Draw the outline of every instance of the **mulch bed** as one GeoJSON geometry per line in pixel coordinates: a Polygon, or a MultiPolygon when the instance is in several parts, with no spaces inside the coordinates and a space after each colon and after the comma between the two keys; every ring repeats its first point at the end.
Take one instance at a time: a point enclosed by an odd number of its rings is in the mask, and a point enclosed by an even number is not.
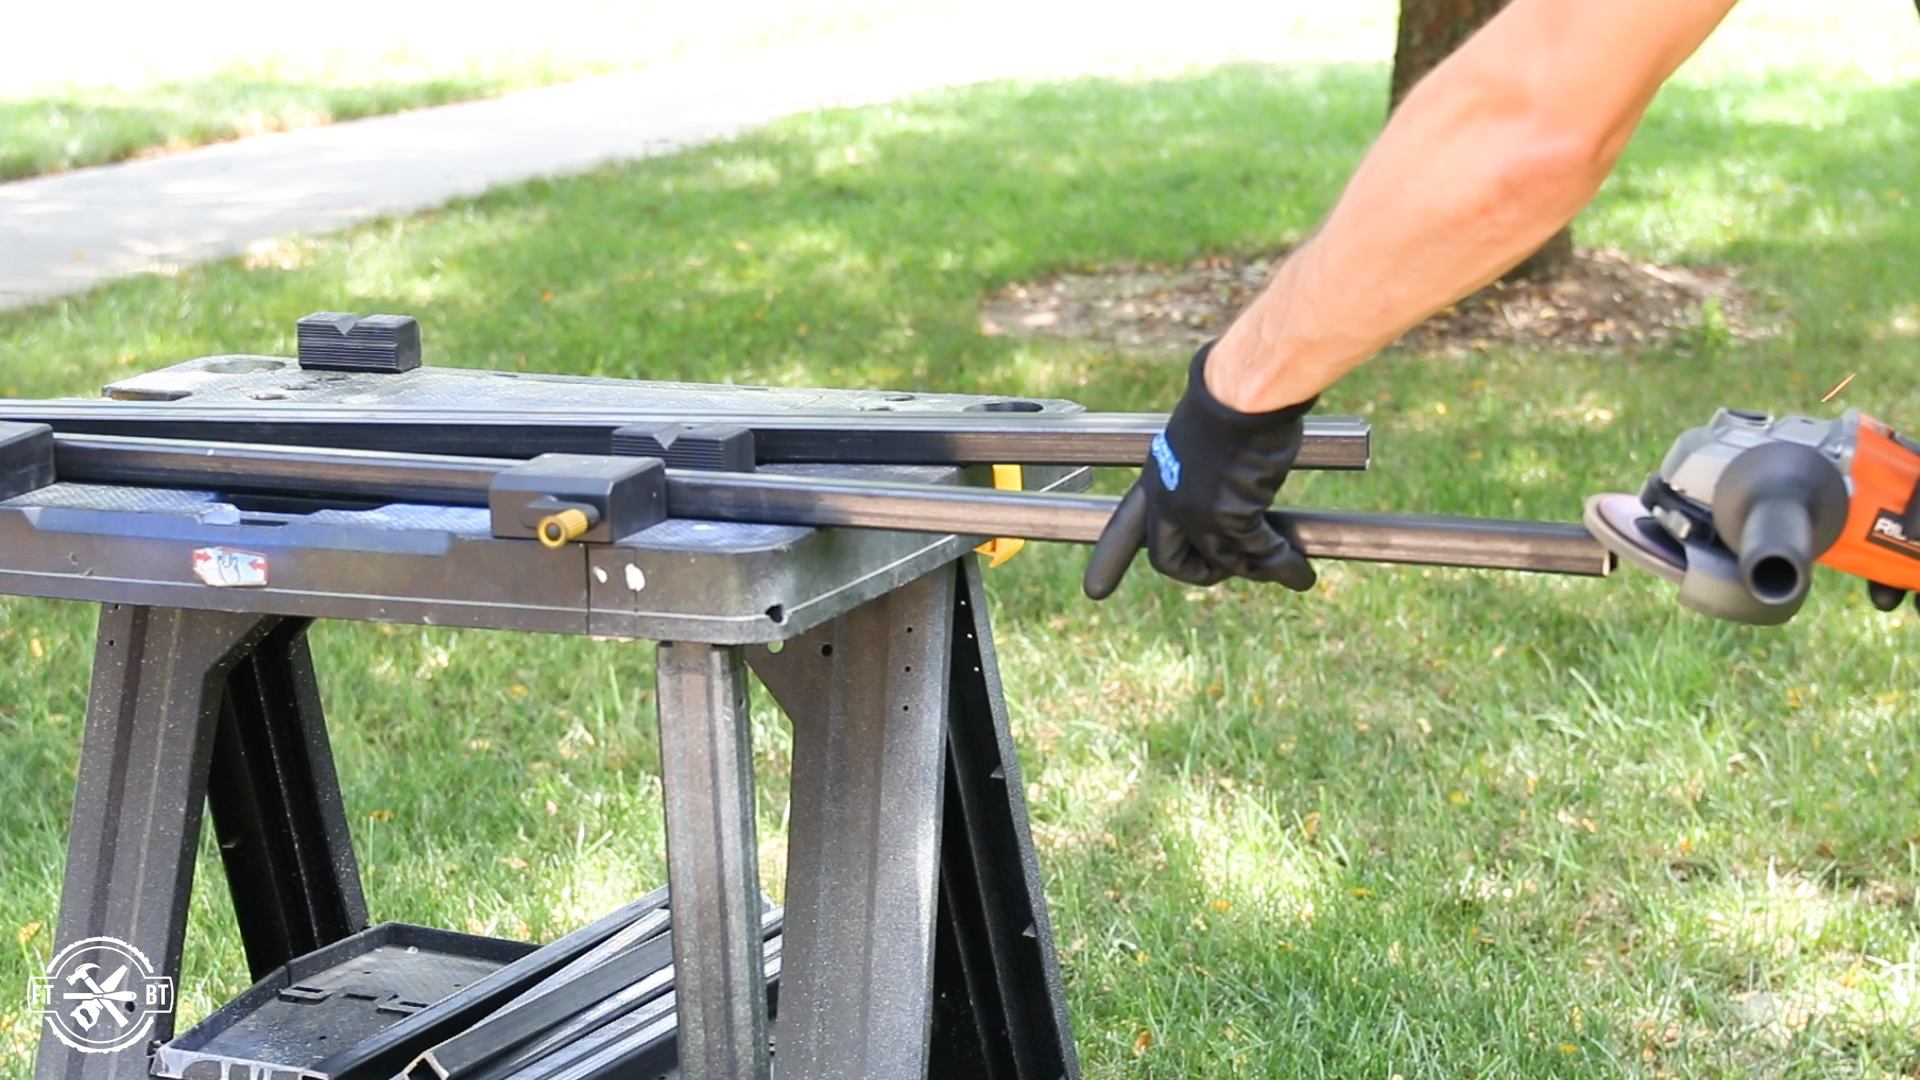
{"type": "MultiPolygon", "coordinates": [[[[1677,267],[1642,262],[1612,249],[1579,249],[1568,271],[1552,280],[1498,283],[1442,311],[1404,335],[1397,345],[1427,353],[1479,351],[1496,345],[1585,350],[1663,345],[1708,332],[1733,338],[1758,338],[1778,333],[1788,316],[1741,287],[1734,269],[1677,267]]],[[[1211,255],[1182,266],[1135,264],[1060,274],[1039,281],[1008,286],[983,299],[980,323],[983,334],[1101,341],[1130,350],[1188,351],[1222,332],[1238,312],[1260,292],[1285,252],[1247,259],[1211,255]]]]}

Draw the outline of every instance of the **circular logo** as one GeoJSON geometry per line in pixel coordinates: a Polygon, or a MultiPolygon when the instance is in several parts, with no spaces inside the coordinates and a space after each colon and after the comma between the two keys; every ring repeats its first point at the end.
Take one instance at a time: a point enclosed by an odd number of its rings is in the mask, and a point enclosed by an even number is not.
{"type": "Polygon", "coordinates": [[[174,991],[172,978],[156,974],[143,952],[116,937],[86,938],[68,945],[53,958],[46,976],[33,979],[34,1002],[55,1035],[67,1046],[85,1053],[109,1053],[143,1043],[154,1026],[154,1017],[172,1012],[174,991]]]}

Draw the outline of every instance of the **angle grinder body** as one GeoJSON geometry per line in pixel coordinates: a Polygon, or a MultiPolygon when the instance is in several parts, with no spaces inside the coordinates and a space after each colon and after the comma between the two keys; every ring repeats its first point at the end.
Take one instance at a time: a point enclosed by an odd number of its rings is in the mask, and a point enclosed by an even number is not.
{"type": "Polygon", "coordinates": [[[1791,619],[1805,602],[1815,561],[1881,586],[1881,594],[1920,589],[1920,520],[1909,515],[1920,514],[1920,445],[1854,409],[1831,421],[1722,408],[1706,426],[1683,432],[1638,495],[1604,494],[1588,499],[1584,523],[1600,542],[1628,562],[1679,585],[1682,605],[1719,618],[1773,626],[1791,619]]]}

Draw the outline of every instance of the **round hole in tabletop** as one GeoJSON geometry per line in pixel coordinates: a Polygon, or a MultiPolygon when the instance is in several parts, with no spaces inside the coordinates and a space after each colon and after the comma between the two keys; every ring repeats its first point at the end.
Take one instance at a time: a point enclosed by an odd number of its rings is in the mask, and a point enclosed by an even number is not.
{"type": "Polygon", "coordinates": [[[203,365],[200,370],[216,374],[245,374],[279,370],[287,366],[285,361],[259,357],[238,357],[209,362],[203,365]]]}

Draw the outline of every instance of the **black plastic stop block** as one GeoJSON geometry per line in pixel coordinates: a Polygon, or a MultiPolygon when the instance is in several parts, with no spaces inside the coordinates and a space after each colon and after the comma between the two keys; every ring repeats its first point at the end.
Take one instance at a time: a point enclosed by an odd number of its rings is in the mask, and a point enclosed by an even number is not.
{"type": "Polygon", "coordinates": [[[9,499],[52,484],[55,480],[55,445],[51,427],[44,424],[0,423],[0,499],[9,499]]]}
{"type": "Polygon", "coordinates": [[[301,369],[309,370],[397,374],[412,370],[422,365],[419,326],[411,316],[381,314],[364,317],[346,313],[322,312],[302,317],[297,324],[298,358],[301,369]]]}
{"type": "Polygon", "coordinates": [[[612,453],[616,455],[659,458],[670,468],[738,472],[753,471],[756,457],[753,433],[750,428],[727,424],[648,423],[623,426],[612,431],[612,453]]]}
{"type": "Polygon", "coordinates": [[[547,453],[495,475],[489,493],[492,534],[502,538],[536,538],[542,520],[564,509],[578,508],[590,511],[592,525],[573,539],[583,542],[611,542],[664,520],[667,510],[665,467],[655,458],[547,453]]]}

